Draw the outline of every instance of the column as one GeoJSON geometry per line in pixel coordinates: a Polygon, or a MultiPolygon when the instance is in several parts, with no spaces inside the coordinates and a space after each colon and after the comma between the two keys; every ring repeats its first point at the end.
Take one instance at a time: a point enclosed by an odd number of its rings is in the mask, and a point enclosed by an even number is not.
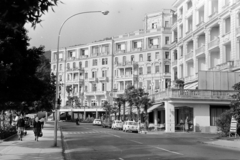
{"type": "Polygon", "coordinates": [[[154,111],[154,120],[155,130],[157,130],[158,120],[158,110],[156,108],[154,111]]]}
{"type": "Polygon", "coordinates": [[[210,41],[210,34],[211,28],[207,28],[205,32],[205,57],[206,65],[205,69],[208,70],[210,67],[210,52],[208,50],[208,44],[210,41]]]}
{"type": "Polygon", "coordinates": [[[96,108],[96,119],[98,119],[98,112],[96,108]]]}
{"type": "Polygon", "coordinates": [[[224,26],[222,22],[222,19],[220,19],[218,23],[219,25],[219,36],[218,34],[219,40],[219,45],[220,43],[219,48],[220,58],[217,64],[219,64],[223,63],[225,58],[224,57],[223,46],[222,43],[223,45],[222,40],[224,38],[219,38],[223,36],[222,35],[225,33],[223,32],[225,27],[224,26]]]}
{"type": "Polygon", "coordinates": [[[196,36],[193,41],[193,60],[195,72],[195,74],[198,73],[198,58],[196,56],[197,52],[196,54],[196,49],[200,48],[198,46],[198,40],[199,36],[196,36]]]}
{"type": "Polygon", "coordinates": [[[173,104],[168,103],[170,102],[165,102],[165,132],[175,132],[175,109],[173,105],[173,104]]]}

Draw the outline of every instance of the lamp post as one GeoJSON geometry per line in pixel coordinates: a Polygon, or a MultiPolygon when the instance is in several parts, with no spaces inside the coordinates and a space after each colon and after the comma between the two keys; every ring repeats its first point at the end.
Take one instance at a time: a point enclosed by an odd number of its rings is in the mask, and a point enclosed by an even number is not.
{"type": "Polygon", "coordinates": [[[60,28],[58,36],[57,51],[57,60],[56,77],[56,89],[55,106],[55,119],[54,136],[54,142],[53,146],[56,147],[57,145],[57,112],[58,108],[57,105],[58,107],[57,100],[58,102],[59,89],[58,74],[59,70],[58,72],[59,58],[59,45],[61,33],[61,31],[65,23],[71,18],[78,15],[88,13],[103,13],[101,14],[106,15],[110,12],[108,11],[88,11],[86,12],[81,12],[73,15],[67,18],[62,24],[60,28]]]}

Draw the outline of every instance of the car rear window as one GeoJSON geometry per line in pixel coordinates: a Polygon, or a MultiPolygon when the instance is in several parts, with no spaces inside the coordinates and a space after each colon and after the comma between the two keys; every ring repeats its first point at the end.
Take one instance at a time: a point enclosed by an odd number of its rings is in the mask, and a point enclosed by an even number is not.
{"type": "Polygon", "coordinates": [[[128,122],[129,125],[137,125],[137,123],[135,122],[128,122]]]}

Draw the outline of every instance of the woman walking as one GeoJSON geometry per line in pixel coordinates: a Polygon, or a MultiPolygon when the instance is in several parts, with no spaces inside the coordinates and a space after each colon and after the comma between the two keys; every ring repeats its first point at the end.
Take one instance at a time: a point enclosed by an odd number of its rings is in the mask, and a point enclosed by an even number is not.
{"type": "Polygon", "coordinates": [[[17,128],[19,140],[23,141],[22,140],[23,133],[25,126],[25,122],[21,114],[17,122],[17,128]]]}
{"type": "Polygon", "coordinates": [[[39,138],[40,134],[42,134],[42,126],[41,122],[40,122],[38,117],[36,117],[33,124],[34,131],[35,137],[35,141],[38,141],[38,136],[39,138]]]}

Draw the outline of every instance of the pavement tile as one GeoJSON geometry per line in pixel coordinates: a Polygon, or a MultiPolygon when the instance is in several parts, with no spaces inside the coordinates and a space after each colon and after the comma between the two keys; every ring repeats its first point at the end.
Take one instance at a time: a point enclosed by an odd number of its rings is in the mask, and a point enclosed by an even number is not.
{"type": "Polygon", "coordinates": [[[34,140],[34,134],[32,130],[27,130],[27,135],[23,137],[23,141],[20,141],[16,139],[18,138],[13,139],[10,141],[0,143],[0,147],[2,148],[0,151],[0,159],[7,160],[18,160],[22,159],[27,160],[63,160],[64,158],[62,154],[61,138],[61,134],[59,130],[58,133],[58,147],[53,147],[54,133],[54,128],[53,124],[49,123],[45,123],[43,130],[43,137],[40,137],[38,142],[34,140]]]}

